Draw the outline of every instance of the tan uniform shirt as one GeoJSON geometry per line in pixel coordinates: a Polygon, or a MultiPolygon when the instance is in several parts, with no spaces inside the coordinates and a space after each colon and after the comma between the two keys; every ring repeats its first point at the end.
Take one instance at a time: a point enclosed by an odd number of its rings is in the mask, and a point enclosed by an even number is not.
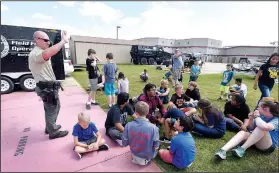
{"type": "Polygon", "coordinates": [[[37,83],[40,81],[55,81],[56,79],[55,75],[53,71],[51,63],[51,59],[50,59],[47,61],[44,60],[42,56],[43,49],[39,48],[40,47],[35,46],[33,50],[30,52],[28,60],[29,64],[29,69],[30,69],[36,83],[37,83]]]}

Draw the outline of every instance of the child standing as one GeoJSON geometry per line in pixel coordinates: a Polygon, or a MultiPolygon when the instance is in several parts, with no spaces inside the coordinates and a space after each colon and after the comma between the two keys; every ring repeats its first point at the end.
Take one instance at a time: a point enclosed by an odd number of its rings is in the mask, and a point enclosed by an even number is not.
{"type": "Polygon", "coordinates": [[[90,109],[91,108],[91,104],[96,105],[98,105],[98,101],[97,103],[95,99],[96,94],[98,81],[99,69],[96,62],[100,60],[96,57],[96,51],[92,49],[89,49],[88,52],[88,56],[86,60],[86,68],[88,72],[88,76],[90,85],[90,91],[87,103],[86,104],[86,109],[90,109]]]}
{"type": "Polygon", "coordinates": [[[147,82],[148,78],[148,74],[146,69],[144,69],[144,70],[140,75],[140,79],[145,82],[147,82]]]}
{"type": "Polygon", "coordinates": [[[74,137],[74,146],[75,144],[74,151],[76,152],[80,159],[81,159],[84,153],[95,151],[107,150],[110,148],[109,147],[105,142],[100,133],[93,122],[90,121],[90,115],[87,113],[80,113],[78,116],[78,123],[73,127],[73,131],[72,134],[74,137]]]}
{"type": "Polygon", "coordinates": [[[118,75],[118,93],[124,92],[129,93],[129,82],[127,77],[125,77],[123,72],[120,72],[118,75]]]}
{"type": "Polygon", "coordinates": [[[193,81],[197,81],[198,77],[198,75],[202,72],[200,71],[201,69],[200,68],[198,59],[195,59],[194,63],[191,68],[190,73],[190,77],[189,82],[193,81]]]}
{"type": "Polygon", "coordinates": [[[234,74],[232,70],[232,66],[230,64],[226,64],[228,65],[226,66],[227,70],[223,72],[223,77],[220,88],[220,98],[219,96],[218,100],[222,100],[223,98],[223,96],[225,96],[227,101],[228,101],[228,96],[230,83],[232,80],[234,76],[234,74]]]}
{"type": "Polygon", "coordinates": [[[108,101],[109,107],[110,109],[115,103],[115,76],[117,72],[117,66],[113,61],[113,54],[111,53],[107,53],[106,58],[107,60],[107,64],[104,64],[103,69],[103,70],[105,77],[105,93],[108,97],[108,101]]]}

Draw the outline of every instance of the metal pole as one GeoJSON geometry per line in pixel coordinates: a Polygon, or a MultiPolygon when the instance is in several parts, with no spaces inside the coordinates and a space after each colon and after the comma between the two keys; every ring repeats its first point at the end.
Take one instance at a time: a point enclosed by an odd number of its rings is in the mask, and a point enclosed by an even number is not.
{"type": "Polygon", "coordinates": [[[117,40],[118,38],[118,29],[122,27],[118,26],[117,27],[117,40]]]}
{"type": "Polygon", "coordinates": [[[117,40],[118,38],[118,26],[116,27],[117,29],[117,40]]]}

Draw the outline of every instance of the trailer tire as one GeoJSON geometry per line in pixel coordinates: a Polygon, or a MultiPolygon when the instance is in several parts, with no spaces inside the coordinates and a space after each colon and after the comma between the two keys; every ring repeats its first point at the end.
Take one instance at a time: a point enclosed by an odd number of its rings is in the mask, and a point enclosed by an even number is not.
{"type": "Polygon", "coordinates": [[[14,89],[14,83],[9,78],[2,76],[1,77],[1,94],[7,94],[11,93],[14,89]]]}
{"type": "Polygon", "coordinates": [[[36,83],[32,75],[27,75],[23,76],[20,80],[20,85],[23,90],[29,92],[34,91],[36,86],[36,83]]]}

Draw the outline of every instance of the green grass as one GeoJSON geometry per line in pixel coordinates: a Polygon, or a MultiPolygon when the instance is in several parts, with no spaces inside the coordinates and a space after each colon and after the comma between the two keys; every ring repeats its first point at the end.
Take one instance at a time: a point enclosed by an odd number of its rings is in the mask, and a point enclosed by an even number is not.
{"type": "MultiPolygon", "coordinates": [[[[216,150],[223,146],[235,133],[227,131],[226,135],[220,139],[208,139],[194,136],[197,149],[197,155],[194,163],[190,168],[181,170],[176,169],[174,166],[164,163],[158,156],[155,161],[163,170],[168,172],[172,171],[179,172],[240,172],[244,171],[261,172],[278,172],[278,149],[270,155],[263,154],[253,149],[249,149],[243,158],[239,159],[230,156],[230,153],[227,154],[227,160],[219,162],[215,160],[213,156],[216,150]]],[[[130,82],[130,97],[137,96],[142,92],[142,90],[145,84],[139,80],[139,74],[146,68],[150,77],[149,82],[153,83],[159,86],[162,78],[165,72],[160,70],[156,70],[155,67],[147,66],[123,65],[118,65],[120,71],[124,73],[128,78],[130,82]]],[[[207,98],[219,106],[223,110],[225,101],[216,101],[219,94],[219,90],[220,82],[222,77],[221,74],[214,74],[206,75],[199,75],[198,83],[202,98],[207,98]]],[[[248,86],[247,103],[252,111],[253,110],[260,95],[260,90],[253,90],[253,77],[247,76],[237,75],[237,77],[242,77],[244,83],[248,86]]],[[[80,83],[83,88],[88,89],[88,80],[86,71],[73,72],[73,77],[80,83]]],[[[97,92],[97,100],[100,102],[103,109],[107,109],[107,99],[102,91],[97,92]]],[[[272,92],[273,98],[278,98],[278,84],[276,84],[272,92]]],[[[183,84],[186,88],[189,78],[189,74],[183,74],[183,84]]],[[[166,148],[167,145],[162,144],[162,148],[166,148]]],[[[173,88],[171,93],[174,93],[173,88]]]]}

